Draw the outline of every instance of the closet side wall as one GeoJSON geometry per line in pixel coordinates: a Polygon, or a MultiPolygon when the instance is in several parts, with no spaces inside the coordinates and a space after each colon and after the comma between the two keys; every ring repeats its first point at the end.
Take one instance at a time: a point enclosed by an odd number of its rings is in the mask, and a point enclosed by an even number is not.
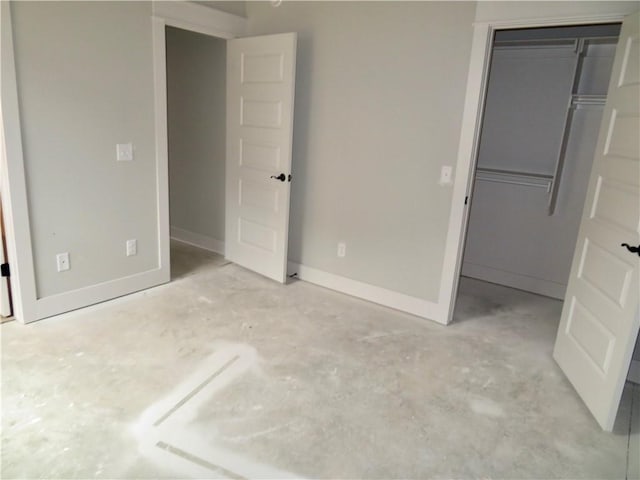
{"type": "MultiPolygon", "coordinates": [[[[572,120],[557,204],[555,214],[548,215],[549,194],[542,181],[533,177],[501,178],[482,177],[482,167],[552,176],[563,133],[564,113],[571,94],[572,68],[562,57],[571,54],[572,49],[565,52],[535,48],[509,49],[494,56],[485,115],[462,274],[472,277],[562,299],[565,292],[601,120],[602,107],[597,105],[577,108],[572,120]],[[549,94],[537,89],[544,85],[549,94]],[[522,89],[512,83],[519,79],[522,89]]],[[[615,46],[612,41],[610,46],[597,45],[588,49],[579,90],[581,94],[605,94],[615,46]]]]}
{"type": "Polygon", "coordinates": [[[218,250],[224,239],[225,194],[224,187],[225,168],[226,68],[226,40],[216,38],[167,26],[166,35],[170,199],[170,220],[173,237],[218,250]]]}

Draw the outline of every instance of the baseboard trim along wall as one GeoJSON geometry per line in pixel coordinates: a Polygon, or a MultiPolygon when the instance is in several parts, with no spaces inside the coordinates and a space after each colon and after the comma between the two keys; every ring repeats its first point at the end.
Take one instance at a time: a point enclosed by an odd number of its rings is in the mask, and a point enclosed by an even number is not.
{"type": "Polygon", "coordinates": [[[224,256],[225,253],[225,246],[224,241],[176,227],[172,226],[170,228],[170,234],[171,238],[180,242],[195,246],[224,256]]]}
{"type": "Polygon", "coordinates": [[[168,268],[160,268],[113,280],[55,295],[39,298],[35,303],[36,319],[42,319],[106,301],[142,290],[148,289],[170,281],[168,268]]]}
{"type": "Polygon", "coordinates": [[[368,284],[293,262],[288,262],[288,274],[296,273],[299,279],[332,290],[404,312],[426,319],[438,322],[440,309],[436,303],[399,293],[380,287],[368,284]]]}
{"type": "Polygon", "coordinates": [[[462,275],[468,277],[486,281],[519,289],[550,297],[562,300],[565,298],[566,285],[551,281],[510,272],[505,271],[482,265],[465,262],[462,268],[462,275]]]}
{"type": "Polygon", "coordinates": [[[631,363],[628,374],[627,379],[628,380],[632,382],[640,385],[640,360],[632,360],[631,363]]]}

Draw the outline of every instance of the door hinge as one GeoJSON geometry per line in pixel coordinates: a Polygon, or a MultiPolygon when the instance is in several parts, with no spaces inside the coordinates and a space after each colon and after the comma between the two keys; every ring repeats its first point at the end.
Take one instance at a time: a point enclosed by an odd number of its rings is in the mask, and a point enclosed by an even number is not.
{"type": "Polygon", "coordinates": [[[467,196],[465,196],[464,205],[467,205],[468,203],[468,201],[469,197],[467,196]]]}
{"type": "Polygon", "coordinates": [[[8,263],[4,263],[0,265],[0,271],[1,277],[10,277],[10,268],[8,263]]]}

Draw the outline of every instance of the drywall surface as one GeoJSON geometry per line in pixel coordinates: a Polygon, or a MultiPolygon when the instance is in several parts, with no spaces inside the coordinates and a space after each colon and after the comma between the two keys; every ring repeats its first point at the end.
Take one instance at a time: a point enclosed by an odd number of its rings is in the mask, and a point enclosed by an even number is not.
{"type": "Polygon", "coordinates": [[[441,166],[456,163],[476,4],[459,2],[284,2],[276,9],[267,2],[248,2],[247,7],[250,35],[296,31],[298,35],[297,77],[296,87],[289,259],[310,267],[435,302],[438,297],[452,194],[451,187],[438,185],[441,166]],[[337,258],[337,242],[346,242],[346,257],[337,258]]]}
{"type": "Polygon", "coordinates": [[[193,2],[199,4],[225,12],[239,16],[246,17],[246,2],[243,0],[229,0],[227,1],[221,0],[219,1],[199,1],[193,2]]]}
{"type": "Polygon", "coordinates": [[[166,27],[169,155],[170,205],[170,218],[171,226],[221,241],[224,241],[225,203],[226,61],[226,41],[221,39],[179,29],[166,27]]]}
{"type": "Polygon", "coordinates": [[[158,252],[151,23],[151,4],[146,2],[13,2],[12,8],[16,68],[37,292],[40,298],[158,268],[158,252]],[[130,142],[135,145],[134,162],[116,162],[116,144],[130,142]],[[56,253],[69,252],[71,269],[62,273],[56,272],[56,253]],[[137,239],[138,255],[127,257],[125,244],[127,239],[137,239]]]}

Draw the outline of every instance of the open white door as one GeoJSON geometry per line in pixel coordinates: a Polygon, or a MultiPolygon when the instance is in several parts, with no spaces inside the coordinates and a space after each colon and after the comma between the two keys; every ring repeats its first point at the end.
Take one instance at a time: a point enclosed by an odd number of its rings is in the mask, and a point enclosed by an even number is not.
{"type": "Polygon", "coordinates": [[[282,34],[229,40],[227,48],[227,136],[225,257],[231,261],[282,283],[286,280],[289,210],[296,48],[297,37],[295,33],[282,34]]]}
{"type": "MultiPolygon", "coordinates": [[[[0,317],[7,317],[11,316],[11,307],[9,283],[8,277],[2,276],[0,279],[0,317]]],[[[6,243],[2,215],[2,206],[0,202],[0,264],[4,264],[6,260],[5,252],[6,248],[6,243]]]]}
{"type": "Polygon", "coordinates": [[[608,431],[612,430],[640,323],[638,307],[640,256],[621,245],[639,246],[640,240],[640,25],[640,14],[636,13],[624,19],[617,49],[581,225],[579,233],[554,352],[554,357],[602,428],[608,431]]]}
{"type": "MultiPolygon", "coordinates": [[[[8,277],[0,277],[0,317],[9,317],[12,313],[10,295],[9,281],[8,277]]],[[[6,163],[6,154],[4,134],[4,128],[2,116],[0,112],[0,168],[0,185],[1,183],[2,177],[5,173],[3,168],[6,163]]],[[[2,201],[0,198],[0,264],[4,264],[7,260],[5,255],[6,249],[6,241],[4,227],[4,223],[2,207],[2,201]]]]}

